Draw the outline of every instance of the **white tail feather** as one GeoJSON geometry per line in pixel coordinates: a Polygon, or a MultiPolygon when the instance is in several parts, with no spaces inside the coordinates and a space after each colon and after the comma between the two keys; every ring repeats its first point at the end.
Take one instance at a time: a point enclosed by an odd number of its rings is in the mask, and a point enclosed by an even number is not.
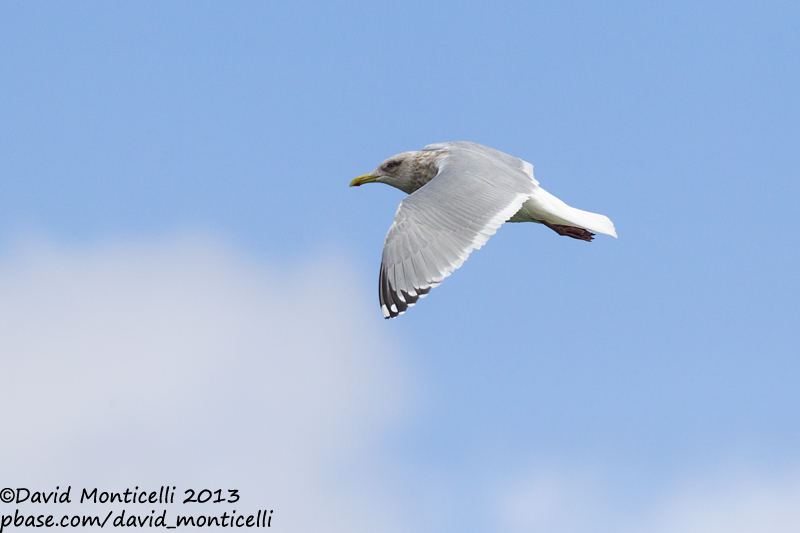
{"type": "Polygon", "coordinates": [[[552,224],[576,226],[595,232],[617,237],[614,225],[609,218],[603,215],[585,211],[571,207],[556,197],[539,187],[526,203],[520,211],[536,220],[543,220],[552,224]]]}

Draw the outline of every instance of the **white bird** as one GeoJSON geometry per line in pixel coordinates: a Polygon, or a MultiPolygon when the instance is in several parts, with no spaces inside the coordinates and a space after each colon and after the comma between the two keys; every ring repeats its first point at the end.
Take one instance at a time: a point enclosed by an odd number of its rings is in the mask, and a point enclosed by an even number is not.
{"type": "Polygon", "coordinates": [[[389,184],[409,194],[400,204],[384,243],[379,280],[379,297],[382,313],[388,320],[401,314],[463,264],[473,249],[479,249],[504,222],[536,222],[544,225],[561,235],[587,241],[592,241],[595,232],[617,237],[613,223],[605,216],[573,208],[540,187],[530,163],[488,147],[468,142],[451,142],[427,145],[423,150],[400,153],[384,161],[372,173],[352,179],[351,187],[373,182],[389,184]]]}

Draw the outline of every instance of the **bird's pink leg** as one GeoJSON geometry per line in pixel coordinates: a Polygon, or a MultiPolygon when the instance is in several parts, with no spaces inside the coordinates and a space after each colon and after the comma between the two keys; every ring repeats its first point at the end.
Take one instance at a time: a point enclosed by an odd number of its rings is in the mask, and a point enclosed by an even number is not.
{"type": "Polygon", "coordinates": [[[560,235],[582,240],[589,242],[593,240],[594,234],[585,229],[572,226],[551,224],[545,221],[540,222],[545,225],[560,235]]]}

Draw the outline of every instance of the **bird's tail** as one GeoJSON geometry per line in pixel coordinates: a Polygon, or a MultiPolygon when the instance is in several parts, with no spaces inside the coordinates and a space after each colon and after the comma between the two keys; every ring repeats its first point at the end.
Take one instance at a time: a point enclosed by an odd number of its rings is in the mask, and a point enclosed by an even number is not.
{"type": "Polygon", "coordinates": [[[570,206],[540,187],[536,191],[524,207],[529,207],[537,219],[542,220],[554,225],[563,225],[576,226],[591,231],[617,237],[614,225],[610,219],[603,215],[577,209],[570,206]]]}

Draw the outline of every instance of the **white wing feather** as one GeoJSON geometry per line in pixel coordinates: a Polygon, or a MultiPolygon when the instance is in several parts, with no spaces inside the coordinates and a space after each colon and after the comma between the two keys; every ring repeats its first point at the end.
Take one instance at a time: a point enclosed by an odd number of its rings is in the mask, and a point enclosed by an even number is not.
{"type": "Polygon", "coordinates": [[[439,170],[435,178],[402,201],[385,241],[379,280],[379,293],[382,312],[386,318],[394,317],[402,313],[463,264],[473,250],[481,247],[499,227],[516,213],[538,188],[530,165],[521,160],[486,147],[469,143],[444,143],[427,146],[425,150],[444,150],[445,154],[438,161],[439,170]]]}

